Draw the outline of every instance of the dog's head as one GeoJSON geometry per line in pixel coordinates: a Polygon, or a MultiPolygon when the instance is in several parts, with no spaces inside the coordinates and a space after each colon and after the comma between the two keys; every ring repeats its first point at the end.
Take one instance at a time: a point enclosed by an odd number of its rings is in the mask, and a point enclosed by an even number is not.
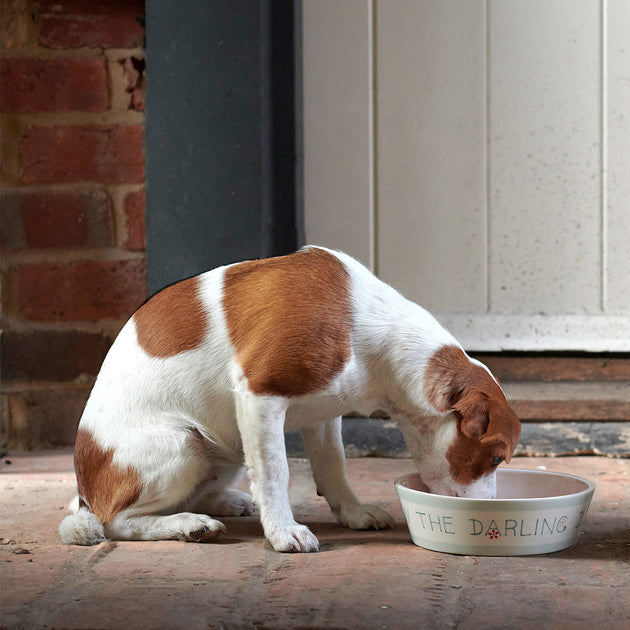
{"type": "Polygon", "coordinates": [[[520,421],[508,405],[507,401],[501,389],[497,386],[498,392],[489,392],[471,387],[453,407],[457,430],[453,441],[446,451],[452,490],[459,496],[494,498],[496,494],[496,467],[503,462],[509,463],[520,437],[521,429],[520,421]]]}
{"type": "Polygon", "coordinates": [[[494,498],[496,494],[496,468],[503,462],[509,462],[519,440],[521,431],[520,421],[511,409],[499,384],[486,367],[469,357],[460,349],[454,346],[446,346],[434,354],[425,372],[425,392],[431,405],[440,413],[451,412],[441,420],[435,417],[431,422],[443,423],[438,429],[430,432],[433,438],[429,454],[415,459],[421,478],[433,493],[483,498],[494,498]]]}

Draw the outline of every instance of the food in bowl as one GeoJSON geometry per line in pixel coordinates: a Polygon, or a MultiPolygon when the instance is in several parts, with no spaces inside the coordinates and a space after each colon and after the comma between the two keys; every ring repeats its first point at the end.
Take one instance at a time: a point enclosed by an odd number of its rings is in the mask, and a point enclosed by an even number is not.
{"type": "Polygon", "coordinates": [[[594,483],[575,476],[547,471],[500,468],[497,472],[497,499],[477,499],[430,494],[417,473],[409,474],[396,480],[395,485],[413,541],[418,546],[432,550],[457,554],[498,556],[542,554],[561,550],[575,545],[595,489],[594,483]]]}

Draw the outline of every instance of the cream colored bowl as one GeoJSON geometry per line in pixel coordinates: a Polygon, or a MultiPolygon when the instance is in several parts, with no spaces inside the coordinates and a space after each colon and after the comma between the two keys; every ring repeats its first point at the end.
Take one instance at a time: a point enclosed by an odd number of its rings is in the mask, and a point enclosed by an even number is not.
{"type": "Polygon", "coordinates": [[[496,556],[527,555],[555,552],[575,545],[595,488],[595,484],[575,476],[545,471],[499,468],[497,472],[497,499],[476,499],[437,495],[429,493],[417,474],[409,474],[396,480],[395,485],[413,541],[417,545],[428,549],[456,554],[496,556]]]}

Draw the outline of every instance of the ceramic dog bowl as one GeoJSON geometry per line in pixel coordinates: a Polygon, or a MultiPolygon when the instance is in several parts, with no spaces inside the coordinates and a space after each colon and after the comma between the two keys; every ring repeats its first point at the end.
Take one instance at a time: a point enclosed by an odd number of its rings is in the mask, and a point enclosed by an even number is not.
{"type": "Polygon", "coordinates": [[[456,554],[496,556],[528,555],[555,552],[572,546],[576,543],[580,528],[585,517],[595,488],[595,484],[575,476],[545,471],[498,468],[497,473],[497,499],[477,499],[438,495],[429,493],[417,474],[409,474],[396,480],[395,485],[413,541],[416,545],[432,550],[456,554]]]}

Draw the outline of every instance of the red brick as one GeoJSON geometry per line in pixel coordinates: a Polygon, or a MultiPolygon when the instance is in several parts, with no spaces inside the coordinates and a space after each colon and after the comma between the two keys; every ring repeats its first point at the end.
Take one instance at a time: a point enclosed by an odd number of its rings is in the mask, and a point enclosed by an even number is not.
{"type": "MultiPolygon", "coordinates": [[[[17,303],[15,293],[15,278],[14,269],[8,266],[4,269],[0,269],[0,285],[2,289],[0,292],[0,312],[3,316],[14,315],[17,313],[17,303]]],[[[2,346],[0,333],[0,348],[2,346]]]]}
{"type": "Polygon", "coordinates": [[[145,70],[146,64],[144,58],[128,57],[123,64],[123,71],[127,82],[126,91],[131,93],[131,104],[130,109],[138,111],[146,111],[146,91],[145,70]]]}
{"type": "Polygon", "coordinates": [[[13,113],[36,112],[94,111],[107,109],[109,101],[105,60],[100,58],[69,58],[51,59],[12,58],[0,60],[0,111],[13,113]]]}
{"type": "Polygon", "coordinates": [[[136,259],[124,261],[84,261],[65,265],[50,263],[39,263],[22,265],[15,270],[18,306],[21,312],[27,319],[42,321],[95,320],[109,318],[117,318],[129,316],[146,298],[146,266],[144,260],[136,259]]]}
{"type": "Polygon", "coordinates": [[[105,191],[98,190],[91,192],[14,192],[3,195],[2,201],[3,205],[2,227],[2,247],[7,250],[50,248],[96,247],[112,246],[115,242],[111,199],[105,191]]]}
{"type": "Polygon", "coordinates": [[[25,248],[26,244],[23,227],[21,200],[21,196],[17,193],[3,193],[0,197],[0,242],[2,251],[11,251],[25,248]]]}
{"type": "Polygon", "coordinates": [[[144,18],[144,0],[97,0],[89,2],[82,0],[43,0],[40,7],[38,40],[40,45],[54,48],[91,47],[99,47],[134,48],[143,46],[144,38],[144,28],[137,18],[144,18]]]}
{"type": "Polygon", "coordinates": [[[89,390],[60,388],[60,389],[34,391],[10,395],[10,412],[8,436],[8,445],[13,448],[28,449],[34,449],[67,446],[73,445],[79,420],[89,394],[89,390]],[[23,417],[18,420],[12,416],[18,408],[23,417]]]}
{"type": "Polygon", "coordinates": [[[146,249],[145,223],[145,190],[129,193],[124,200],[124,211],[127,219],[128,231],[128,235],[124,245],[128,250],[142,250],[146,249]]]}
{"type": "Polygon", "coordinates": [[[66,183],[88,181],[104,183],[140,183],[144,182],[143,129],[142,125],[77,125],[52,127],[30,126],[25,129],[22,141],[22,181],[26,183],[66,183]]]}
{"type": "Polygon", "coordinates": [[[109,338],[97,333],[88,333],[79,331],[31,330],[20,332],[7,330],[3,333],[1,351],[1,369],[4,382],[11,380],[30,381],[71,381],[84,375],[96,376],[111,344],[109,338]]]}

